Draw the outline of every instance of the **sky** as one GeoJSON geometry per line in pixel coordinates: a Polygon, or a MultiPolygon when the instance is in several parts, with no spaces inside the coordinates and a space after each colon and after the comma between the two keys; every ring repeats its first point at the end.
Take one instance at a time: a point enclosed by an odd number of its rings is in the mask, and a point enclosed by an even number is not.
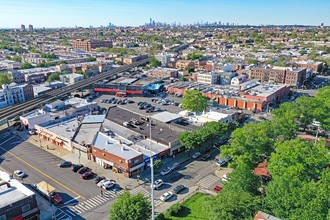
{"type": "Polygon", "coordinates": [[[84,27],[95,26],[93,27],[105,26],[110,22],[118,26],[138,26],[148,22],[150,18],[156,21],[171,23],[175,22],[183,24],[206,21],[211,22],[234,23],[254,25],[265,25],[272,24],[276,25],[287,24],[314,25],[319,25],[323,22],[326,26],[330,24],[330,0],[313,0],[315,1],[300,0],[195,0],[90,0],[0,0],[0,28],[19,28],[22,23],[27,27],[30,23],[36,28],[40,28],[73,27],[77,26],[84,27]]]}

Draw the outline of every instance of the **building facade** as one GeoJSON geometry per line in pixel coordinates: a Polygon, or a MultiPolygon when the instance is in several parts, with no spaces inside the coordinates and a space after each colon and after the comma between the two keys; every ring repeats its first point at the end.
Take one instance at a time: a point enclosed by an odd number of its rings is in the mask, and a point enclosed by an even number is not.
{"type": "Polygon", "coordinates": [[[73,47],[74,49],[78,49],[86,51],[91,51],[97,48],[105,47],[108,48],[112,48],[112,41],[99,41],[88,39],[90,40],[78,39],[74,41],[73,42],[73,47]]]}

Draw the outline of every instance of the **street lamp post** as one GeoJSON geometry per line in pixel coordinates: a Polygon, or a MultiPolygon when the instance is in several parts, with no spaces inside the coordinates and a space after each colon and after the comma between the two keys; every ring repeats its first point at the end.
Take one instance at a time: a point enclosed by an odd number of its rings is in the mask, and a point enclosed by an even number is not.
{"type": "MultiPolygon", "coordinates": [[[[151,176],[151,194],[152,216],[152,220],[156,219],[155,218],[154,213],[154,208],[155,210],[154,205],[154,179],[153,164],[154,166],[153,161],[153,155],[151,155],[150,160],[151,176]]],[[[151,135],[151,119],[149,114],[148,118],[149,116],[149,132],[150,138],[149,136],[150,143],[150,147],[152,142],[151,135]]]]}

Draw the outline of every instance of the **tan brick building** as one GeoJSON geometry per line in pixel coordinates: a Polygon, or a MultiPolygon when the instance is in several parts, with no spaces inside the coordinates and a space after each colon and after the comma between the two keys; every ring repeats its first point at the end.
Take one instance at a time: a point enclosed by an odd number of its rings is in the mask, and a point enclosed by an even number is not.
{"type": "Polygon", "coordinates": [[[108,48],[112,48],[113,44],[112,45],[112,41],[102,41],[90,40],[78,39],[74,41],[73,42],[73,47],[74,49],[78,49],[87,51],[91,51],[97,48],[105,47],[108,48]]]}

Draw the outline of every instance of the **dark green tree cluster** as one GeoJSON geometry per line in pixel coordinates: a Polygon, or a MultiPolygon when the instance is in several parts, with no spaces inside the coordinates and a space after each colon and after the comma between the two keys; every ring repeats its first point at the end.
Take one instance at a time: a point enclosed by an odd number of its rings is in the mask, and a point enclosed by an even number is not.
{"type": "Polygon", "coordinates": [[[181,145],[185,147],[188,151],[192,150],[207,144],[213,144],[214,139],[215,140],[219,140],[228,133],[228,125],[224,123],[218,122],[206,122],[203,127],[193,132],[187,131],[181,132],[178,139],[181,145]]]}
{"type": "Polygon", "coordinates": [[[96,58],[94,57],[88,57],[90,58],[86,58],[85,61],[88,62],[92,62],[96,61],[96,58]]]}
{"type": "Polygon", "coordinates": [[[52,62],[48,61],[43,63],[39,63],[35,66],[38,67],[48,67],[56,65],[52,62]]]}
{"type": "Polygon", "coordinates": [[[314,119],[320,122],[323,129],[329,130],[330,108],[330,87],[324,87],[313,97],[302,97],[291,103],[285,103],[272,112],[273,121],[265,121],[257,124],[250,123],[236,129],[232,134],[228,145],[222,147],[221,152],[222,157],[230,156],[232,159],[231,166],[235,167],[234,171],[228,175],[228,181],[224,183],[223,190],[206,204],[210,219],[251,219],[259,209],[282,219],[330,219],[330,212],[328,212],[330,205],[329,190],[330,172],[328,168],[330,163],[329,151],[323,139],[313,142],[303,141],[296,136],[299,129],[305,129],[314,119]],[[252,173],[257,164],[267,159],[268,163],[268,171],[271,176],[271,180],[267,181],[258,178],[252,173]]]}
{"type": "Polygon", "coordinates": [[[56,59],[56,55],[53,53],[49,53],[51,54],[40,54],[40,58],[55,59],[56,59]]]}
{"type": "Polygon", "coordinates": [[[30,69],[35,67],[31,64],[27,62],[23,62],[25,63],[21,64],[20,69],[30,69]]]}
{"type": "Polygon", "coordinates": [[[11,78],[10,74],[6,73],[0,73],[0,89],[2,85],[6,84],[10,84],[12,82],[12,78],[11,78]]]}
{"type": "Polygon", "coordinates": [[[161,61],[160,61],[153,57],[150,61],[150,66],[151,68],[160,67],[161,65],[161,61]]]}
{"type": "Polygon", "coordinates": [[[195,53],[191,53],[187,55],[187,59],[190,60],[198,60],[206,58],[201,54],[197,52],[193,52],[195,53]]]}
{"type": "Polygon", "coordinates": [[[136,194],[137,195],[132,195],[127,191],[123,194],[118,196],[116,201],[113,204],[110,209],[110,220],[137,220],[146,219],[144,220],[150,219],[151,215],[151,204],[149,200],[140,193],[136,194]]]}
{"type": "Polygon", "coordinates": [[[194,112],[201,112],[206,109],[207,105],[207,98],[203,96],[201,92],[196,90],[188,90],[183,97],[182,101],[182,105],[183,109],[194,112]]]}

